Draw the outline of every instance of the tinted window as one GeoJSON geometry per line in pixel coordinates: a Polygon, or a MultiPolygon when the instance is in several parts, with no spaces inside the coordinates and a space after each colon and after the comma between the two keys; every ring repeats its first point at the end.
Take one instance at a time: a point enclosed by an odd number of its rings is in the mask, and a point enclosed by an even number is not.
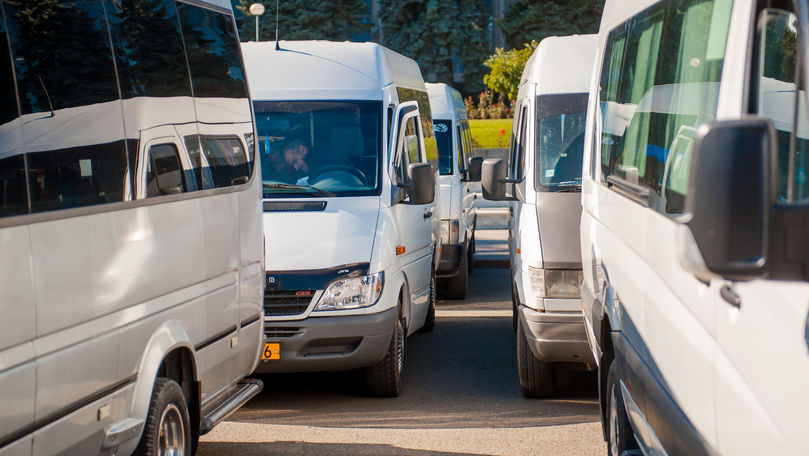
{"type": "Polygon", "coordinates": [[[162,144],[153,146],[149,150],[149,155],[147,159],[146,186],[146,196],[151,197],[169,194],[174,194],[183,192],[185,188],[183,181],[182,167],[177,149],[173,144],[162,144]]]}
{"type": "Polygon", "coordinates": [[[8,122],[18,117],[18,108],[13,76],[12,60],[9,51],[9,45],[4,22],[4,15],[0,10],[0,81],[4,81],[0,87],[0,125],[8,122]]]}
{"type": "Polygon", "coordinates": [[[523,107],[520,111],[519,119],[514,124],[512,131],[510,150],[510,166],[509,177],[516,179],[523,179],[524,154],[526,133],[526,128],[528,112],[527,107],[523,107]]]}
{"type": "Polygon", "coordinates": [[[577,186],[581,184],[582,161],[588,94],[558,94],[539,96],[537,100],[537,114],[538,122],[536,135],[537,149],[536,172],[538,189],[552,189],[562,187],[577,186]]]}
{"type": "Polygon", "coordinates": [[[381,190],[380,179],[382,110],[380,101],[293,101],[289,102],[255,102],[257,138],[257,152],[262,163],[262,175],[265,197],[276,197],[298,193],[316,195],[325,191],[337,196],[352,196],[376,194],[381,190]],[[276,184],[292,184],[300,187],[295,188],[283,187],[276,184]]]}
{"type": "Polygon", "coordinates": [[[0,217],[4,217],[23,214],[28,212],[27,204],[24,159],[22,155],[0,159],[0,217]]]}
{"type": "Polygon", "coordinates": [[[732,0],[678,0],[659,4],[646,10],[610,34],[601,79],[602,126],[601,151],[603,175],[650,191],[650,205],[663,212],[676,214],[682,211],[687,182],[687,165],[690,155],[690,139],[697,124],[714,119],[718,100],[718,90],[725,50],[732,0]]]}
{"type": "Polygon", "coordinates": [[[201,137],[201,144],[213,181],[215,187],[225,187],[242,183],[246,183],[249,175],[248,165],[245,150],[240,140],[236,137],[226,138],[215,138],[201,137]]]}
{"type": "Polygon", "coordinates": [[[126,163],[123,141],[118,142],[28,154],[28,166],[31,191],[31,204],[33,212],[39,212],[122,201],[125,187],[126,163]]]}
{"type": "Polygon", "coordinates": [[[118,98],[112,55],[109,43],[104,11],[101,1],[54,2],[43,0],[32,0],[24,2],[5,0],[3,4],[11,38],[12,50],[19,87],[21,93],[20,100],[23,114],[48,111],[111,101],[118,98]]]}
{"type": "Polygon", "coordinates": [[[242,63],[238,37],[231,17],[226,15],[184,3],[178,3],[178,8],[193,86],[194,97],[203,97],[247,98],[246,80],[242,63]]]}
{"type": "Polygon", "coordinates": [[[171,96],[191,96],[191,88],[177,13],[174,0],[120,0],[106,3],[110,25],[110,30],[114,45],[120,84],[123,98],[142,96],[164,97],[171,96]]]}
{"type": "Polygon", "coordinates": [[[433,124],[435,133],[435,139],[439,153],[439,170],[441,175],[449,175],[453,174],[452,160],[453,160],[452,122],[448,120],[434,120],[433,124]]]}

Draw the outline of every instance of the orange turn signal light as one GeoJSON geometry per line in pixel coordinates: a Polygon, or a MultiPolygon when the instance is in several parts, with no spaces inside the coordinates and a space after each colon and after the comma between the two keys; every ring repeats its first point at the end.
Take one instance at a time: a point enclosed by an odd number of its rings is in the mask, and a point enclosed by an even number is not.
{"type": "Polygon", "coordinates": [[[521,249],[519,248],[517,248],[516,251],[517,254],[520,254],[521,253],[521,249]]]}
{"type": "Polygon", "coordinates": [[[406,250],[405,246],[399,245],[400,246],[396,246],[396,256],[404,254],[406,250]]]}

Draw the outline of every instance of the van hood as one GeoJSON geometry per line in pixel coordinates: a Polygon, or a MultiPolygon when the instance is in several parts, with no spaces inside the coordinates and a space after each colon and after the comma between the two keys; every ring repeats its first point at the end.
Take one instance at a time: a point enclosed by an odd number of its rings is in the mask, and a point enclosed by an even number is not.
{"type": "Polygon", "coordinates": [[[380,206],[379,197],[353,197],[301,200],[264,199],[265,267],[267,271],[295,271],[331,268],[344,265],[370,262],[380,206]]]}
{"type": "Polygon", "coordinates": [[[579,234],[581,221],[581,193],[577,192],[566,193],[546,192],[538,192],[537,197],[537,213],[544,268],[550,269],[578,269],[582,268],[580,240],[579,234]]]}

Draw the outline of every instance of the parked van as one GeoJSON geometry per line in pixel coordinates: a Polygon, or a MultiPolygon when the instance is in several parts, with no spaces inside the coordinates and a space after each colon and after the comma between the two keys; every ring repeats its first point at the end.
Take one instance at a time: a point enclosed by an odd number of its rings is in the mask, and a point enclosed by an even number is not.
{"type": "Polygon", "coordinates": [[[567,36],[543,39],[525,66],[516,102],[508,165],[499,159],[487,159],[483,166],[483,194],[489,200],[509,200],[509,250],[514,328],[517,332],[518,371],[522,393],[527,397],[547,397],[554,394],[555,369],[572,365],[592,370],[595,366],[587,342],[582,314],[579,287],[583,278],[578,231],[581,214],[581,168],[589,87],[596,46],[596,35],[567,36]],[[513,192],[506,196],[506,184],[513,184],[513,192]]]}
{"type": "Polygon", "coordinates": [[[476,219],[476,203],[477,193],[473,191],[471,183],[480,181],[481,158],[472,157],[473,152],[470,131],[465,106],[460,92],[444,83],[426,83],[426,87],[429,95],[435,133],[435,138],[439,154],[440,192],[438,203],[441,220],[441,260],[438,266],[437,296],[449,299],[465,299],[468,286],[468,276],[473,270],[474,236],[476,219]]]}
{"type": "Polygon", "coordinates": [[[183,3],[166,0],[151,2],[149,16],[115,2],[98,3],[66,1],[25,11],[13,1],[0,4],[4,27],[0,31],[0,70],[6,83],[0,91],[0,321],[0,454],[192,454],[198,438],[261,390],[261,381],[243,379],[253,371],[261,347],[263,278],[260,173],[252,157],[253,123],[235,22],[228,1],[183,3]]]}
{"type": "Polygon", "coordinates": [[[263,166],[265,235],[266,241],[265,347],[257,372],[329,371],[364,368],[368,393],[379,396],[398,396],[401,390],[406,336],[434,326],[435,274],[439,259],[440,237],[437,202],[438,162],[428,95],[417,63],[375,43],[292,42],[248,43],[242,45],[252,89],[257,126],[257,151],[263,166]]]}
{"type": "Polygon", "coordinates": [[[807,75],[807,40],[807,2],[731,0],[607,1],[598,38],[598,59],[591,86],[585,155],[581,243],[585,275],[582,291],[588,336],[599,370],[602,420],[611,455],[638,448],[645,454],[809,454],[806,411],[809,407],[809,286],[806,217],[809,213],[807,170],[809,127],[805,86],[807,75]]]}

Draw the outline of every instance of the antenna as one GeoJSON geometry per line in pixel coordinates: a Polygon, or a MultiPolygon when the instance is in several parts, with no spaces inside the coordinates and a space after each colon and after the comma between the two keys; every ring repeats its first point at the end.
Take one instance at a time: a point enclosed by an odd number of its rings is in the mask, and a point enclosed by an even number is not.
{"type": "Polygon", "coordinates": [[[46,97],[49,104],[50,111],[51,115],[51,117],[55,117],[55,113],[53,107],[49,94],[43,80],[42,79],[40,75],[37,75],[38,78],[46,97]]]}
{"type": "Polygon", "coordinates": [[[276,36],[275,43],[276,47],[275,48],[276,50],[280,50],[280,47],[278,39],[279,27],[279,0],[276,0],[276,36]]]}

